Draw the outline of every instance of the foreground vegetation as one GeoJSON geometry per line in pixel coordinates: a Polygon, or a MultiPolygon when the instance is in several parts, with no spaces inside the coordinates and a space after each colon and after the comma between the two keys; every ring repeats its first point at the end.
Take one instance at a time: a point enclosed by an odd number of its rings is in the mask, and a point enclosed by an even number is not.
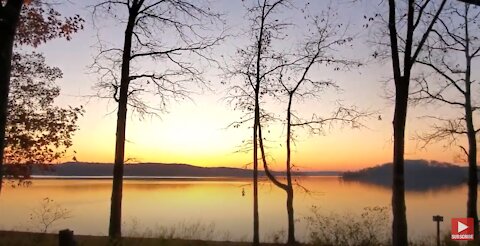
{"type": "MultiPolygon", "coordinates": [[[[360,214],[350,213],[341,214],[333,213],[326,214],[317,207],[313,207],[311,216],[305,218],[308,224],[309,230],[308,240],[309,245],[320,246],[335,246],[339,245],[346,246],[382,246],[393,245],[390,232],[391,219],[388,207],[365,207],[360,214]]],[[[432,246],[437,245],[435,235],[426,235],[413,240],[409,240],[408,245],[413,246],[432,246]]],[[[450,233],[445,233],[441,235],[441,245],[446,246],[457,246],[461,244],[450,239],[450,233]]]]}
{"type": "MultiPolygon", "coordinates": [[[[330,246],[382,246],[393,245],[389,231],[389,226],[391,219],[388,207],[365,207],[362,212],[340,214],[327,212],[318,207],[313,206],[311,215],[304,218],[308,226],[308,236],[302,239],[305,243],[295,245],[330,246]]],[[[223,233],[216,229],[214,224],[192,223],[182,223],[169,227],[161,226],[154,228],[143,228],[137,219],[127,223],[128,228],[122,242],[122,246],[139,245],[155,245],[178,246],[185,245],[224,246],[244,246],[251,245],[251,242],[244,241],[238,242],[231,242],[228,233],[223,237],[217,237],[223,233]]],[[[44,224],[40,223],[37,229],[46,233],[9,231],[0,231],[0,246],[7,245],[11,246],[44,245],[58,245],[58,234],[54,233],[57,229],[48,229],[44,224]]],[[[113,245],[107,236],[96,236],[74,235],[77,245],[113,245]]],[[[269,242],[260,244],[269,246],[282,245],[288,241],[286,231],[282,230],[271,235],[264,235],[261,240],[269,242]]],[[[436,245],[436,238],[432,235],[426,235],[421,238],[417,238],[409,242],[409,246],[425,246],[436,245]]],[[[449,239],[449,232],[442,235],[441,246],[457,246],[461,244],[449,239]]],[[[50,211],[57,211],[53,200],[44,200],[42,207],[50,211]]],[[[48,215],[41,218],[51,218],[50,213],[40,213],[48,215]]],[[[57,219],[48,225],[54,225],[57,219]]],[[[33,219],[32,224],[39,223],[33,219]]]]}
{"type": "MultiPolygon", "coordinates": [[[[122,243],[123,246],[152,246],[156,245],[171,246],[250,246],[252,242],[209,241],[199,240],[170,239],[162,238],[151,238],[129,237],[124,237],[122,243]]],[[[7,231],[0,231],[0,246],[27,246],[34,245],[43,246],[58,245],[58,236],[57,234],[25,232],[7,231]]],[[[78,246],[99,246],[114,245],[109,242],[109,238],[105,236],[96,236],[76,235],[75,238],[78,246]]],[[[298,246],[306,245],[325,246],[345,245],[380,246],[391,245],[391,242],[367,241],[355,241],[351,240],[349,244],[336,243],[318,240],[308,244],[298,244],[298,246]]],[[[435,242],[433,238],[426,238],[415,242],[410,242],[410,246],[426,246],[435,245],[435,242]]],[[[449,235],[443,235],[442,246],[456,246],[461,244],[449,240],[449,235]]],[[[285,245],[280,243],[263,243],[260,245],[269,246],[285,245]]],[[[343,236],[348,235],[347,231],[343,236]]]]}
{"type": "MultiPolygon", "coordinates": [[[[196,246],[194,245],[203,246],[247,246],[252,244],[248,242],[231,242],[227,241],[221,242],[214,241],[192,240],[175,239],[155,238],[134,238],[124,237],[122,243],[123,246],[135,246],[139,245],[146,246],[162,245],[167,246],[196,246]]],[[[58,234],[48,234],[28,232],[0,231],[0,246],[27,246],[34,245],[39,246],[58,245],[58,234]]],[[[82,246],[111,245],[107,236],[94,236],[76,235],[75,238],[78,246],[82,246]]],[[[283,244],[265,243],[261,245],[270,246],[281,245],[283,244]]]]}

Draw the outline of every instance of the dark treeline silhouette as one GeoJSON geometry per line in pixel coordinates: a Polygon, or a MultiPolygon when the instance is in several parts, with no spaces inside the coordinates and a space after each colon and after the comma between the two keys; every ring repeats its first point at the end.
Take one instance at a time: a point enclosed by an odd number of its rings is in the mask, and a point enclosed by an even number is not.
{"type": "MultiPolygon", "coordinates": [[[[424,191],[453,186],[463,185],[467,182],[468,176],[468,170],[466,167],[462,167],[448,163],[423,160],[405,160],[405,189],[408,191],[424,191]]],[[[357,171],[343,173],[342,176],[343,180],[348,181],[357,181],[384,186],[385,187],[391,187],[392,183],[392,163],[388,163],[377,166],[363,169],[357,171]]]]}
{"type": "MultiPolygon", "coordinates": [[[[192,165],[171,163],[167,164],[159,163],[137,163],[133,164],[125,164],[124,169],[124,176],[157,177],[252,177],[252,170],[238,168],[224,167],[201,167],[192,165]]],[[[111,163],[93,163],[71,162],[69,163],[57,164],[51,165],[51,168],[43,168],[37,167],[32,170],[32,175],[74,176],[112,176],[113,166],[111,163]]],[[[292,175],[297,176],[336,176],[340,174],[340,172],[328,171],[325,172],[315,171],[313,172],[292,172],[292,175]]],[[[284,172],[280,172],[272,171],[272,175],[281,176],[285,174],[284,172]]],[[[264,172],[260,170],[259,175],[264,176],[264,172]]],[[[9,165],[6,165],[7,170],[9,165]]]]}

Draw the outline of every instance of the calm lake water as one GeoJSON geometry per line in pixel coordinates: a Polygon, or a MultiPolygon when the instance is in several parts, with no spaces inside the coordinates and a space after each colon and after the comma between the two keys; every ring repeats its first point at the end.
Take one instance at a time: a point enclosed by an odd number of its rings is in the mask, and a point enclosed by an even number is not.
{"type": "MultiPolygon", "coordinates": [[[[165,180],[126,180],[124,184],[123,209],[124,234],[145,234],[149,231],[153,233],[160,228],[187,228],[192,225],[201,224],[208,229],[214,227],[215,232],[212,239],[250,240],[252,228],[252,212],[251,181],[246,179],[237,179],[211,180],[207,179],[189,180],[167,179],[165,180]],[[244,189],[245,196],[241,195],[244,189]]],[[[33,208],[37,207],[44,197],[48,197],[73,212],[70,218],[52,226],[51,231],[66,228],[74,230],[76,234],[107,235],[108,228],[111,188],[111,180],[74,180],[36,179],[30,187],[5,188],[0,197],[0,230],[38,230],[28,219],[33,208]]],[[[337,177],[303,177],[297,181],[310,192],[297,189],[294,203],[297,221],[297,238],[305,242],[308,233],[304,217],[312,215],[311,208],[316,205],[324,213],[361,213],[364,207],[381,206],[390,206],[390,190],[386,188],[357,182],[346,182],[337,177]]],[[[456,217],[465,217],[467,192],[466,185],[462,186],[419,192],[406,192],[407,208],[410,236],[415,237],[422,237],[435,234],[435,226],[431,216],[438,214],[443,215],[442,231],[450,230],[450,219],[456,217]]],[[[260,186],[260,228],[263,241],[270,240],[276,232],[286,228],[287,222],[285,204],[286,194],[263,180],[260,186]]]]}

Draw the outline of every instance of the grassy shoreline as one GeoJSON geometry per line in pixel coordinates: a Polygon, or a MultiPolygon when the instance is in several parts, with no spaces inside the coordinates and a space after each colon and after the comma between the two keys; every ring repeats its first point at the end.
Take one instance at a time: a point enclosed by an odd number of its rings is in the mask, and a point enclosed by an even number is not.
{"type": "MultiPolygon", "coordinates": [[[[125,237],[122,242],[122,246],[152,246],[156,245],[173,246],[251,246],[250,242],[213,241],[195,240],[173,239],[125,237]]],[[[43,246],[58,245],[58,234],[47,233],[47,234],[33,232],[11,231],[0,231],[0,246],[27,246],[34,245],[43,246]]],[[[78,246],[92,246],[103,245],[101,246],[110,245],[109,240],[107,236],[74,235],[74,237],[78,246]]],[[[285,244],[263,243],[260,245],[269,246],[274,246],[283,245],[285,244]]]]}

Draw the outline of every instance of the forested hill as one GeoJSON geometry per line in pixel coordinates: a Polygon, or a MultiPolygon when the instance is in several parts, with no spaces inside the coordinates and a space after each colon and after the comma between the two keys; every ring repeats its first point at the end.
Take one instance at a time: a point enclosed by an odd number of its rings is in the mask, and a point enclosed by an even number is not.
{"type": "MultiPolygon", "coordinates": [[[[462,167],[448,163],[423,160],[405,160],[405,188],[408,190],[427,190],[427,189],[459,185],[465,183],[467,180],[468,169],[466,167],[462,167]]],[[[392,163],[387,163],[381,165],[352,172],[347,172],[343,173],[342,178],[347,181],[358,181],[391,187],[392,181],[392,163]]]]}
{"type": "MultiPolygon", "coordinates": [[[[137,164],[125,164],[124,175],[127,176],[141,176],[150,177],[154,176],[173,177],[252,177],[252,170],[247,169],[224,167],[202,167],[185,164],[142,163],[139,163],[137,164]]],[[[35,175],[73,176],[111,176],[113,171],[113,164],[68,162],[70,163],[67,163],[52,165],[52,170],[48,171],[34,167],[32,174],[35,175]]],[[[328,171],[326,172],[295,172],[294,175],[301,176],[333,176],[338,175],[341,173],[328,171]]],[[[277,175],[281,175],[281,172],[273,172],[277,175]]],[[[263,175],[262,171],[259,175],[263,175]]]]}

